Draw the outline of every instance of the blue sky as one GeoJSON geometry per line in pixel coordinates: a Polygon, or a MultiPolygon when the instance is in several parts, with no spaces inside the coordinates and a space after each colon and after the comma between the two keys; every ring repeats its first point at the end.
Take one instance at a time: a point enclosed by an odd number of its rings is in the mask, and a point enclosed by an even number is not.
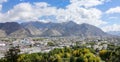
{"type": "MultiPolygon", "coordinates": [[[[32,4],[32,3],[37,2],[46,2],[50,4],[51,6],[55,6],[59,8],[66,8],[64,7],[70,4],[70,0],[8,0],[7,2],[3,3],[3,12],[5,12],[10,9],[12,8],[16,5],[23,2],[28,2],[32,4]]],[[[112,0],[109,2],[107,2],[104,4],[96,6],[96,8],[100,9],[100,10],[104,11],[108,10],[108,9],[113,7],[120,6],[120,0],[112,0]]]]}
{"type": "Polygon", "coordinates": [[[111,0],[110,2],[106,2],[106,3],[98,6],[96,7],[103,11],[105,11],[109,9],[110,8],[117,7],[115,6],[120,6],[120,0],[111,0]]]}
{"type": "Polygon", "coordinates": [[[72,20],[78,24],[85,23],[91,24],[96,26],[99,27],[105,31],[120,31],[120,0],[89,0],[1,0],[0,6],[1,4],[2,6],[2,8],[0,12],[1,18],[0,22],[7,22],[16,21],[21,22],[35,21],[33,20],[37,21],[48,22],[56,22],[57,19],[57,22],[64,22],[72,20]],[[37,4],[35,3],[40,3],[38,6],[43,5],[43,10],[40,6],[38,9],[37,4]],[[34,10],[39,12],[34,13],[36,14],[32,13],[35,11],[34,10]],[[43,11],[42,13],[38,11],[43,11]],[[24,16],[25,11],[26,13],[24,16]],[[22,8],[23,6],[23,10],[22,8]],[[24,14],[21,14],[22,13],[24,14]],[[35,16],[36,15],[38,16],[35,16]],[[32,16],[34,17],[31,17],[32,16]],[[45,18],[42,18],[43,17],[45,18]]]}
{"type": "Polygon", "coordinates": [[[65,5],[66,7],[69,3],[70,4],[69,0],[8,0],[8,2],[3,3],[3,8],[2,12],[5,12],[12,8],[16,5],[23,2],[28,2],[32,4],[35,2],[46,2],[50,4],[51,6],[55,6],[59,8],[65,8],[65,5]]]}

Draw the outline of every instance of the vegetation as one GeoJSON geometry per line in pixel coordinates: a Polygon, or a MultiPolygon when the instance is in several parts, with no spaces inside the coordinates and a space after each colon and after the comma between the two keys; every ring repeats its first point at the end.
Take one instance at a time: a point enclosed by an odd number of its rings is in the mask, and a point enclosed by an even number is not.
{"type": "Polygon", "coordinates": [[[18,59],[20,55],[19,56],[20,51],[19,47],[12,47],[9,49],[10,50],[6,52],[5,57],[0,60],[0,62],[17,62],[18,60],[16,59],[18,59]]]}
{"type": "Polygon", "coordinates": [[[31,40],[35,41],[43,41],[45,39],[43,38],[35,38],[31,40]]]}
{"type": "Polygon", "coordinates": [[[47,45],[50,46],[54,46],[56,45],[52,42],[48,42],[47,45]]]}
{"type": "Polygon", "coordinates": [[[79,47],[75,46],[71,47],[58,48],[54,48],[56,49],[49,51],[51,52],[45,53],[40,53],[24,54],[19,54],[20,50],[18,48],[14,47],[10,48],[8,52],[6,52],[6,54],[4,58],[1,58],[0,62],[103,62],[101,61],[108,62],[120,62],[120,48],[119,46],[115,46],[111,45],[113,46],[110,45],[108,49],[99,51],[98,55],[93,49],[92,49],[84,47],[79,47]]]}

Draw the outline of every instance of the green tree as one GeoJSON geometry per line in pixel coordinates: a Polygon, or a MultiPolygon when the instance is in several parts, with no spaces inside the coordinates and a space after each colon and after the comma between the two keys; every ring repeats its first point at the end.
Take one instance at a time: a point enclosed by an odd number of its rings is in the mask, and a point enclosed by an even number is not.
{"type": "Polygon", "coordinates": [[[75,62],[75,57],[73,56],[70,57],[70,62],[75,62]]]}
{"type": "Polygon", "coordinates": [[[110,58],[110,56],[111,52],[107,50],[101,50],[99,53],[100,56],[102,60],[106,61],[107,62],[110,58]]]}
{"type": "Polygon", "coordinates": [[[83,57],[78,57],[76,60],[76,62],[84,62],[84,61],[83,57]]]}
{"type": "Polygon", "coordinates": [[[54,46],[56,45],[52,42],[48,42],[47,45],[50,46],[54,46]]]}
{"type": "Polygon", "coordinates": [[[17,60],[19,56],[20,51],[19,47],[12,47],[5,53],[5,57],[7,61],[8,62],[17,62],[17,60]]]}
{"type": "Polygon", "coordinates": [[[120,62],[120,45],[119,47],[115,46],[113,51],[112,49],[111,52],[109,61],[114,62],[120,62]]]}

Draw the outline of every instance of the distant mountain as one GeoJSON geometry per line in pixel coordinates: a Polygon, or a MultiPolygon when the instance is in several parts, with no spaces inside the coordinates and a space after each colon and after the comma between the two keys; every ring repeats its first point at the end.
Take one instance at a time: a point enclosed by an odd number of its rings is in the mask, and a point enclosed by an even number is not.
{"type": "Polygon", "coordinates": [[[52,29],[48,29],[44,31],[41,36],[62,36],[62,35],[58,30],[52,29]]]}
{"type": "Polygon", "coordinates": [[[16,22],[7,22],[5,23],[0,23],[0,30],[4,30],[8,36],[10,33],[11,33],[16,31],[22,28],[21,25],[16,22]]]}
{"type": "Polygon", "coordinates": [[[14,32],[13,32],[9,35],[7,36],[12,37],[26,37],[30,36],[29,32],[23,28],[22,28],[18,30],[14,32]]]}
{"type": "Polygon", "coordinates": [[[41,30],[40,30],[36,27],[31,24],[29,24],[23,27],[28,31],[30,35],[34,36],[38,36],[42,34],[41,30]]]}
{"type": "Polygon", "coordinates": [[[71,21],[67,22],[59,23],[55,23],[49,22],[49,23],[35,22],[22,23],[21,25],[25,27],[27,28],[25,29],[30,29],[26,27],[30,25],[32,25],[30,26],[35,28],[37,29],[32,29],[28,31],[31,33],[30,31],[32,31],[36,32],[37,31],[40,37],[41,36],[81,36],[85,37],[96,36],[108,36],[108,34],[104,32],[100,29],[92,25],[87,24],[83,23],[85,24],[77,24],[71,21]]]}
{"type": "MultiPolygon", "coordinates": [[[[0,23],[0,33],[1,33],[0,37],[10,37],[8,36],[16,37],[20,37],[24,35],[25,37],[27,32],[26,30],[25,30],[23,26],[20,26],[22,25],[16,22],[7,22],[5,23],[0,23]]],[[[27,33],[27,35],[28,35],[28,34],[27,33]]]]}
{"type": "Polygon", "coordinates": [[[71,21],[67,22],[60,23],[56,23],[48,22],[50,23],[36,22],[29,22],[18,24],[20,23],[14,22],[0,23],[0,33],[2,33],[0,36],[1,37],[11,36],[14,37],[20,37],[35,36],[40,36],[44,37],[53,36],[74,36],[89,37],[97,37],[95,36],[100,37],[110,36],[108,34],[104,32],[100,29],[95,26],[83,23],[84,24],[77,24],[71,21]]]}
{"type": "Polygon", "coordinates": [[[120,31],[110,31],[108,32],[107,33],[114,35],[120,36],[120,31]]]}

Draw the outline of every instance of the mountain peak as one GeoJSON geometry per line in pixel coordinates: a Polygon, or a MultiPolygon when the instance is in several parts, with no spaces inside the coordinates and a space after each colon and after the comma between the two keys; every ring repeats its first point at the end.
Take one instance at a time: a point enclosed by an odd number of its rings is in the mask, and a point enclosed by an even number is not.
{"type": "Polygon", "coordinates": [[[79,25],[88,26],[93,26],[95,25],[91,25],[86,23],[83,23],[79,25]]]}
{"type": "Polygon", "coordinates": [[[73,21],[66,21],[68,22],[64,22],[62,23],[69,24],[77,24],[73,21]]]}
{"type": "MultiPolygon", "coordinates": [[[[27,35],[34,36],[82,36],[86,37],[91,36],[91,37],[93,36],[97,36],[101,37],[102,36],[106,36],[106,33],[104,32],[100,29],[95,26],[88,24],[84,23],[82,24],[78,24],[72,21],[67,21],[69,22],[58,23],[54,23],[50,22],[50,23],[34,22],[29,22],[20,24],[15,22],[0,23],[0,28],[1,32],[0,30],[1,34],[3,32],[5,32],[3,35],[7,33],[7,35],[11,34],[11,35],[12,36],[16,36],[14,35],[20,36],[18,35],[22,36],[24,34],[22,33],[27,33],[27,35]],[[10,33],[14,33],[12,34],[10,33]]],[[[25,37],[25,34],[24,35],[25,37]]]]}

